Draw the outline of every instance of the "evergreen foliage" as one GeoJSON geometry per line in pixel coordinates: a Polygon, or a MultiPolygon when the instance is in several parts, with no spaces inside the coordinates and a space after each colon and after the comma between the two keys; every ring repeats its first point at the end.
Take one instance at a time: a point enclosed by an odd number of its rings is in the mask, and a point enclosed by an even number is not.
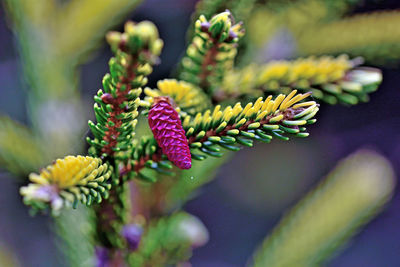
{"type": "Polygon", "coordinates": [[[132,22],[125,23],[125,32],[122,34],[115,32],[110,32],[107,37],[109,43],[116,56],[109,61],[110,73],[105,75],[103,79],[103,83],[104,91],[100,89],[94,98],[96,102],[94,108],[97,121],[96,126],[93,122],[89,121],[89,126],[95,138],[93,139],[87,139],[92,148],[91,154],[104,157],[111,156],[121,151],[123,152],[130,149],[135,126],[137,121],[136,118],[138,114],[137,109],[140,100],[139,96],[143,90],[140,88],[148,82],[146,76],[152,72],[152,67],[157,61],[163,44],[154,25],[149,22],[142,22],[136,25],[132,22]]]}
{"type": "MultiPolygon", "coordinates": [[[[239,102],[233,107],[229,106],[222,110],[220,105],[216,106],[213,110],[208,110],[202,113],[198,113],[193,117],[189,115],[185,116],[183,120],[183,128],[185,131],[192,154],[192,158],[196,160],[204,160],[207,156],[222,157],[221,148],[234,151],[240,150],[240,146],[245,146],[252,147],[254,140],[269,143],[273,137],[283,140],[289,140],[286,134],[298,137],[308,137],[305,126],[317,122],[313,118],[319,109],[317,103],[313,101],[309,101],[298,103],[311,95],[311,93],[299,94],[294,90],[287,96],[281,94],[272,101],[272,95],[264,99],[260,97],[257,101],[249,103],[243,108],[239,102]]],[[[157,143],[154,138],[144,137],[137,143],[133,155],[133,166],[128,166],[125,168],[135,170],[142,179],[152,181],[157,181],[145,175],[143,168],[148,168],[163,173],[170,173],[167,171],[173,167],[165,161],[165,157],[157,147],[157,143]]]]}
{"type": "Polygon", "coordinates": [[[38,174],[32,173],[28,176],[31,183],[27,186],[21,188],[21,193],[24,197],[24,202],[40,209],[45,208],[50,204],[50,209],[57,214],[63,206],[75,206],[79,201],[89,206],[94,202],[100,203],[103,198],[108,198],[109,191],[111,187],[111,176],[114,168],[106,163],[102,163],[101,159],[87,156],[68,156],[63,159],[56,160],[54,164],[48,166],[38,174]]]}
{"type": "Polygon", "coordinates": [[[0,163],[3,168],[14,174],[23,176],[28,174],[41,166],[46,160],[46,154],[42,146],[43,144],[39,138],[34,137],[29,129],[23,125],[14,121],[8,117],[0,114],[0,163]]]}
{"type": "Polygon", "coordinates": [[[272,61],[261,66],[255,65],[250,65],[242,69],[229,72],[225,77],[223,86],[219,91],[215,93],[214,99],[220,102],[226,99],[249,98],[253,98],[259,95],[274,93],[287,93],[294,89],[313,92],[313,97],[330,104],[340,103],[350,105],[354,105],[360,102],[367,102],[369,98],[368,94],[375,91],[381,82],[382,78],[381,72],[377,69],[372,68],[358,67],[360,57],[350,61],[345,55],[334,58],[326,56],[317,58],[313,57],[297,59],[293,61],[272,61]]]}
{"type": "Polygon", "coordinates": [[[92,50],[99,46],[99,42],[110,28],[122,21],[124,16],[139,4],[142,0],[128,0],[98,1],[95,6],[91,0],[77,0],[65,1],[47,0],[41,1],[19,0],[4,0],[4,4],[7,17],[12,23],[12,29],[16,34],[25,78],[29,83],[29,89],[24,92],[27,98],[27,115],[32,127],[32,133],[37,137],[47,141],[43,145],[48,155],[42,164],[46,164],[51,159],[61,157],[67,154],[81,154],[84,149],[77,149],[70,144],[77,144],[77,147],[83,147],[81,137],[85,131],[85,122],[74,119],[84,112],[78,88],[79,82],[77,66],[82,63],[87,61],[92,50]]]}
{"type": "MultiPolygon", "coordinates": [[[[178,79],[165,79],[157,82],[157,88],[145,87],[154,66],[158,64],[163,43],[154,24],[147,21],[138,23],[126,22],[123,33],[111,32],[105,36],[114,55],[109,62],[109,71],[102,80],[102,87],[94,97],[95,122],[89,121],[88,156],[67,156],[54,162],[36,174],[29,174],[29,184],[19,189],[25,203],[35,210],[48,210],[53,215],[57,215],[56,227],[64,240],[71,265],[91,266],[93,262],[88,256],[93,253],[98,266],[116,266],[124,262],[135,267],[175,265],[189,260],[193,249],[208,241],[208,232],[198,219],[182,211],[170,212],[184,201],[199,187],[212,179],[211,173],[225,160],[224,156],[245,147],[252,147],[256,141],[268,143],[274,138],[285,141],[292,137],[308,137],[307,126],[315,123],[320,100],[330,104],[355,104],[368,101],[370,93],[374,92],[382,81],[380,70],[361,66],[361,58],[351,60],[345,55],[336,57],[326,56],[267,62],[263,64],[253,64],[238,68],[243,58],[237,58],[238,48],[251,48],[251,44],[243,39],[245,31],[244,23],[235,21],[234,16],[245,22],[251,19],[255,5],[262,5],[263,1],[246,0],[220,1],[203,0],[198,4],[191,38],[177,74],[178,79]],[[152,133],[142,134],[135,126],[147,119],[152,133]],[[189,183],[181,177],[194,174],[202,176],[197,182],[189,183]],[[62,209],[71,207],[77,208],[79,201],[89,207],[80,206],[77,211],[62,209]],[[80,219],[72,217],[65,218],[71,212],[82,215],[80,219]],[[82,244],[75,243],[81,235],[82,244]],[[78,225],[88,230],[77,229],[78,225]]],[[[374,216],[389,198],[393,188],[392,173],[386,161],[374,154],[364,152],[345,161],[319,186],[294,208],[265,241],[254,257],[254,266],[316,266],[323,262],[364,224],[374,216]],[[350,204],[344,206],[340,204],[344,201],[350,204]]],[[[13,173],[24,174],[40,167],[47,159],[43,138],[31,137],[29,130],[4,117],[0,118],[0,155],[0,162],[13,173]],[[20,152],[29,147],[30,154],[20,152]]],[[[317,21],[326,23],[318,32],[323,35],[344,27],[334,19],[344,14],[353,1],[327,1],[306,0],[293,2],[294,6],[322,6],[333,9],[331,14],[316,13],[308,20],[301,16],[294,16],[288,23],[295,34],[296,21],[300,21],[299,25],[313,25],[317,21]]],[[[67,69],[70,74],[78,59],[88,51],[83,47],[97,36],[90,29],[102,30],[103,26],[97,18],[86,24],[81,32],[91,34],[69,43],[65,40],[75,30],[65,23],[56,23],[60,36],[59,46],[53,49],[67,55],[77,51],[72,63],[56,65],[55,72],[67,69]]],[[[90,1],[82,1],[82,11],[77,1],[70,1],[65,6],[65,13],[59,17],[70,21],[91,8],[90,1]]],[[[269,10],[277,10],[277,17],[296,13],[290,5],[277,6],[275,0],[266,5],[269,10]]],[[[48,78],[42,74],[49,66],[45,64],[43,68],[34,69],[30,75],[41,78],[35,85],[35,90],[48,78]]],[[[61,89],[60,93],[48,94],[48,99],[66,99],[69,94],[61,89]]],[[[299,37],[299,46],[302,51],[314,51],[311,45],[299,37]]],[[[44,19],[26,10],[39,26],[45,23],[44,19]]],[[[62,12],[55,6],[46,6],[41,3],[38,9],[62,12]]],[[[20,8],[9,0],[8,9],[16,13],[20,8]]],[[[126,1],[120,0],[109,4],[110,8],[117,8],[126,1]]],[[[27,26],[24,19],[15,25],[19,30],[27,26]]],[[[98,12],[103,19],[106,12],[103,5],[98,12]]],[[[27,66],[35,66],[37,58],[33,57],[27,66]]],[[[37,103],[41,98],[35,95],[30,103],[37,103]]],[[[348,47],[359,47],[347,40],[348,47]]],[[[349,49],[356,54],[365,50],[349,49]]],[[[25,41],[30,36],[22,35],[20,40],[25,41]]],[[[70,82],[74,79],[55,77],[70,82]]],[[[27,49],[25,58],[33,52],[27,49]]],[[[137,1],[127,4],[131,8],[137,1]]]]}
{"type": "Polygon", "coordinates": [[[347,18],[320,26],[310,27],[307,31],[298,33],[299,54],[311,54],[317,55],[326,54],[337,54],[343,52],[353,55],[362,55],[369,62],[376,64],[384,64],[388,62],[395,63],[398,59],[400,48],[399,44],[400,33],[397,26],[400,20],[400,16],[399,11],[384,11],[368,14],[362,14],[347,18]],[[317,45],[308,38],[312,37],[321,40],[317,45]],[[330,38],[328,42],[326,38],[330,38]]]}
{"type": "Polygon", "coordinates": [[[195,33],[193,38],[186,51],[186,55],[182,60],[182,70],[179,76],[180,79],[191,83],[202,88],[208,94],[212,94],[216,87],[220,86],[227,70],[233,68],[234,61],[237,51],[237,43],[244,33],[241,23],[235,24],[228,10],[214,16],[208,21],[204,15],[201,15],[195,24],[195,33]]]}
{"type": "Polygon", "coordinates": [[[336,168],[313,190],[307,195],[290,211],[284,216],[279,224],[266,239],[255,255],[253,266],[258,267],[269,266],[273,267],[282,266],[321,266],[367,222],[379,211],[393,193],[394,183],[394,173],[388,161],[381,156],[369,151],[360,151],[340,162],[336,168]]]}

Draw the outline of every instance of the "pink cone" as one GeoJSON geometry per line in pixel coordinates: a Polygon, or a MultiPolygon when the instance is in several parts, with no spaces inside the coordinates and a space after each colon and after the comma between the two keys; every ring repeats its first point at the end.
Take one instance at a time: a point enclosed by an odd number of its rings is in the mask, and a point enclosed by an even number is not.
{"type": "Polygon", "coordinates": [[[168,98],[166,97],[157,97],[149,112],[148,117],[149,125],[158,144],[162,149],[163,154],[165,154],[171,162],[181,169],[191,169],[191,155],[188,143],[179,115],[172,106],[168,98]]]}

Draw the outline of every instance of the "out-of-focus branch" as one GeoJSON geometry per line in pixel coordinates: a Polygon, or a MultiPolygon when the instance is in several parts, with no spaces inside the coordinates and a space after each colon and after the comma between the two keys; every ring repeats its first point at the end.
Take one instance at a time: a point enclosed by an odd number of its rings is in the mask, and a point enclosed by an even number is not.
{"type": "Polygon", "coordinates": [[[42,146],[42,142],[33,136],[31,131],[26,127],[16,122],[5,116],[0,116],[0,168],[3,168],[20,177],[24,176],[44,165],[48,159],[42,146]]]}
{"type": "Polygon", "coordinates": [[[112,1],[106,0],[101,0],[94,2],[91,0],[72,0],[66,4],[63,8],[58,10],[57,16],[55,16],[55,23],[59,34],[53,36],[53,40],[57,45],[58,52],[64,55],[66,54],[80,56],[92,48],[99,39],[103,38],[105,31],[119,22],[121,18],[137,6],[142,0],[116,0],[112,1]]]}
{"type": "Polygon", "coordinates": [[[291,61],[284,60],[278,61],[272,61],[263,65],[251,65],[239,70],[234,70],[227,73],[224,80],[223,85],[214,95],[214,101],[219,102],[228,99],[235,101],[238,99],[253,99],[260,95],[286,93],[295,88],[302,91],[312,91],[314,97],[330,104],[342,103],[340,104],[354,105],[360,102],[365,102],[369,100],[369,93],[374,92],[382,81],[382,75],[379,69],[361,67],[357,66],[363,61],[360,57],[350,60],[345,54],[336,58],[326,56],[316,57],[301,58],[291,61]]]}
{"type": "Polygon", "coordinates": [[[362,55],[367,61],[372,61],[376,64],[383,63],[388,60],[395,60],[399,58],[400,52],[400,29],[398,26],[400,23],[400,11],[392,11],[388,12],[377,12],[369,14],[364,14],[325,24],[304,28],[295,32],[299,53],[303,55],[308,54],[320,55],[321,54],[329,54],[348,53],[352,55],[362,55]]]}
{"type": "Polygon", "coordinates": [[[305,197],[282,219],[280,223],[263,243],[254,256],[254,267],[300,266],[298,267],[318,266],[327,260],[363,226],[375,217],[393,193],[395,184],[394,174],[389,162],[381,156],[373,152],[367,151],[360,151],[341,162],[320,185],[305,197]]]}
{"type": "Polygon", "coordinates": [[[6,0],[5,4],[15,32],[19,42],[25,75],[28,80],[30,88],[28,96],[29,114],[34,129],[34,133],[44,137],[49,145],[48,152],[56,157],[75,152],[82,140],[84,124],[75,118],[84,112],[77,90],[78,78],[76,66],[83,61],[83,56],[89,51],[93,49],[97,42],[111,26],[115,25],[126,14],[138,4],[141,0],[121,0],[109,1],[103,0],[94,2],[87,0],[77,1],[73,0],[61,5],[53,0],[36,1],[24,0],[6,0]],[[72,143],[77,145],[71,147],[72,143]]]}

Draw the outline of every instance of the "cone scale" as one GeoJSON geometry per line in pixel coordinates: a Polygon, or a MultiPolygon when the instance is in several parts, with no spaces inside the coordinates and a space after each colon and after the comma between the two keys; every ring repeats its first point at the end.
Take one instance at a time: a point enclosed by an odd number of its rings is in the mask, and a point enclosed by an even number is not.
{"type": "Polygon", "coordinates": [[[156,97],[152,106],[149,112],[148,119],[149,125],[158,144],[161,148],[163,153],[167,156],[169,160],[181,169],[191,169],[191,155],[188,143],[179,115],[172,106],[169,97],[156,97]]]}

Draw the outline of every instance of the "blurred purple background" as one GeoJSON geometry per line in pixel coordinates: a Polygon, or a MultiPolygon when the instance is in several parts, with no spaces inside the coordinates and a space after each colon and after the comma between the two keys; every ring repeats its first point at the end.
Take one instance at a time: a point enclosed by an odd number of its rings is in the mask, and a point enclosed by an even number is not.
{"type": "MultiPolygon", "coordinates": [[[[377,92],[372,94],[370,102],[352,107],[323,105],[317,118],[319,122],[308,129],[311,136],[303,140],[290,141],[286,143],[275,141],[267,145],[258,144],[255,148],[242,150],[218,172],[217,179],[203,188],[199,197],[189,202],[184,209],[199,217],[209,229],[211,238],[207,245],[194,251],[192,262],[194,267],[233,267],[244,266],[252,252],[277,222],[285,210],[292,205],[334,166],[338,160],[360,148],[371,148],[385,155],[392,162],[398,178],[400,173],[400,70],[399,65],[383,69],[384,82],[377,92]]],[[[4,244],[14,251],[24,267],[47,267],[62,266],[51,232],[49,219],[44,216],[30,217],[18,193],[18,186],[7,172],[0,172],[0,244],[4,244]]],[[[365,267],[400,266],[400,193],[397,187],[396,194],[385,211],[359,234],[342,253],[327,265],[337,267],[365,267]]],[[[167,77],[183,53],[185,45],[185,35],[195,1],[181,0],[151,0],[141,6],[129,16],[136,21],[147,19],[155,22],[165,43],[165,47],[161,56],[162,64],[156,68],[150,79],[152,85],[159,79],[167,77]]],[[[27,121],[24,92],[29,89],[24,80],[13,35],[6,23],[4,10],[0,9],[0,111],[23,123],[27,121]]],[[[101,78],[107,71],[107,62],[111,54],[104,44],[81,69],[81,91],[84,99],[91,105],[92,95],[101,87],[101,78]]],[[[370,10],[400,8],[398,1],[366,1],[356,12],[370,10]]],[[[83,119],[87,120],[91,114],[87,114],[83,119]]]]}

